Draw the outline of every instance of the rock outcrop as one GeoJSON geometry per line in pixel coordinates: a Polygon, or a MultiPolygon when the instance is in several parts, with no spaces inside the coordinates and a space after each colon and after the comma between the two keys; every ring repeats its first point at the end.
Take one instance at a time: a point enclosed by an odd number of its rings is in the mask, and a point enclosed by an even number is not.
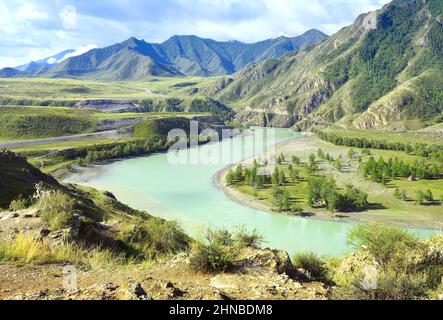
{"type": "Polygon", "coordinates": [[[74,108],[87,109],[93,109],[105,112],[116,113],[130,112],[135,110],[136,108],[135,104],[131,101],[127,100],[86,100],[76,103],[74,108]]]}

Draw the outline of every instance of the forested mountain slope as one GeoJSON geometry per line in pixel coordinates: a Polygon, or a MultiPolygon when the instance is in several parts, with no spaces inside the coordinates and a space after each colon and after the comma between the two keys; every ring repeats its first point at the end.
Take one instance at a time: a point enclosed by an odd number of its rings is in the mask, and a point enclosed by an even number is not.
{"type": "Polygon", "coordinates": [[[395,123],[413,119],[434,123],[441,121],[443,108],[443,47],[443,0],[396,0],[377,11],[362,15],[350,26],[343,29],[311,50],[300,52],[287,56],[280,60],[273,60],[248,67],[232,77],[224,79],[207,91],[206,93],[237,106],[244,114],[238,118],[243,121],[251,120],[265,125],[290,126],[296,125],[301,129],[306,129],[316,125],[329,125],[343,119],[343,122],[361,129],[378,128],[388,128],[395,123]]]}

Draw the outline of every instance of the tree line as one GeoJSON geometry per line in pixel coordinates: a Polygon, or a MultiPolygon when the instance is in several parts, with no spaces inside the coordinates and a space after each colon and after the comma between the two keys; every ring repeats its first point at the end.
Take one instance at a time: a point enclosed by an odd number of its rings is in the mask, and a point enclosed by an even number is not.
{"type": "Polygon", "coordinates": [[[339,193],[335,180],[331,177],[317,177],[309,182],[308,191],[308,205],[312,208],[326,208],[333,212],[346,212],[360,210],[364,210],[369,207],[368,194],[358,189],[351,185],[348,185],[345,193],[343,194],[339,193]]]}
{"type": "MultiPolygon", "coordinates": [[[[416,192],[416,196],[415,201],[418,205],[442,205],[443,203],[443,195],[442,193],[440,200],[436,199],[431,189],[428,189],[424,191],[420,190],[416,192]]],[[[405,190],[402,190],[398,187],[397,186],[394,193],[394,197],[399,200],[408,201],[409,201],[409,198],[405,190]]]]}
{"type": "MultiPolygon", "coordinates": [[[[241,164],[234,169],[230,169],[226,176],[226,183],[229,185],[247,185],[255,188],[256,191],[265,187],[265,185],[271,185],[272,189],[272,199],[273,211],[281,212],[301,213],[303,210],[297,203],[293,201],[290,193],[286,186],[291,181],[295,184],[301,181],[300,170],[294,166],[299,166],[303,165],[298,157],[293,156],[287,172],[282,168],[276,166],[272,174],[262,173],[258,172],[261,166],[255,160],[252,168],[244,167],[241,164]]],[[[308,186],[307,203],[311,208],[326,208],[333,212],[343,212],[367,209],[369,206],[367,194],[351,185],[347,186],[345,194],[341,194],[334,179],[321,176],[319,177],[313,177],[308,186]]],[[[318,167],[315,154],[311,154],[309,161],[305,166],[308,173],[312,175],[318,171],[318,167]]],[[[283,164],[285,160],[283,154],[277,158],[277,163],[283,164]]],[[[326,158],[326,155],[322,155],[320,150],[320,158],[326,158]]]]}
{"type": "Polygon", "coordinates": [[[398,151],[403,151],[409,154],[413,154],[417,156],[435,159],[443,163],[443,145],[419,143],[413,144],[394,141],[388,141],[384,140],[341,136],[340,134],[318,131],[315,133],[323,140],[337,145],[365,149],[376,149],[398,151]]]}
{"type": "Polygon", "coordinates": [[[408,164],[397,158],[393,159],[391,158],[386,162],[381,156],[377,162],[374,157],[370,157],[368,161],[360,166],[360,170],[364,178],[369,178],[371,181],[381,183],[385,185],[389,179],[402,178],[406,178],[410,177],[414,179],[438,179],[440,176],[440,170],[435,164],[429,165],[421,161],[415,160],[412,164],[408,164]]]}
{"type": "Polygon", "coordinates": [[[171,144],[165,139],[154,140],[148,139],[149,140],[144,140],[129,142],[121,144],[114,145],[107,147],[99,146],[101,147],[96,147],[92,150],[88,150],[85,157],[79,159],[79,164],[83,165],[87,163],[94,163],[94,162],[127,157],[143,155],[149,153],[162,151],[167,149],[171,144]]]}

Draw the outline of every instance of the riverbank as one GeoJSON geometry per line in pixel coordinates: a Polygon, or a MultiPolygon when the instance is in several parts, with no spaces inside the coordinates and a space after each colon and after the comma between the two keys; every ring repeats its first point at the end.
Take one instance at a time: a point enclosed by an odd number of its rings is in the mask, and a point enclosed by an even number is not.
{"type": "MultiPolygon", "coordinates": [[[[437,230],[443,230],[443,211],[441,206],[419,206],[412,202],[401,202],[393,197],[394,185],[386,187],[380,184],[371,182],[360,177],[357,171],[357,164],[350,161],[344,161],[346,169],[340,172],[325,163],[321,163],[321,174],[334,177],[340,187],[351,184],[368,192],[370,201],[376,208],[361,212],[354,212],[336,215],[326,210],[316,209],[309,209],[304,206],[304,213],[298,216],[304,219],[343,222],[378,223],[386,225],[410,228],[437,230]]],[[[287,160],[293,155],[297,155],[303,161],[307,161],[310,154],[316,154],[319,148],[336,158],[341,156],[345,159],[348,149],[327,143],[312,134],[305,134],[303,138],[290,140],[278,145],[276,149],[276,155],[284,154],[287,160]]],[[[235,187],[226,186],[225,178],[229,170],[237,167],[239,163],[224,168],[213,177],[213,181],[216,187],[227,195],[231,200],[254,209],[280,215],[287,214],[273,211],[269,198],[261,197],[256,197],[235,187]]],[[[398,152],[373,150],[373,156],[398,156],[398,152]]],[[[251,166],[256,156],[241,163],[246,166],[251,166]]]]}
{"type": "MultiPolygon", "coordinates": [[[[85,163],[84,165],[72,164],[60,167],[59,169],[51,173],[52,176],[61,181],[68,179],[73,175],[83,176],[83,179],[86,181],[92,178],[100,173],[102,167],[117,162],[135,158],[146,157],[158,154],[165,154],[169,151],[165,148],[165,149],[154,152],[139,155],[129,156],[125,156],[98,161],[91,163],[85,163]]],[[[230,127],[231,133],[228,139],[234,138],[238,136],[249,136],[253,134],[248,130],[241,133],[237,133],[234,128],[230,127]]],[[[198,147],[209,144],[218,143],[210,140],[202,140],[198,142],[198,147]]],[[[188,146],[187,150],[194,148],[188,146]]]]}

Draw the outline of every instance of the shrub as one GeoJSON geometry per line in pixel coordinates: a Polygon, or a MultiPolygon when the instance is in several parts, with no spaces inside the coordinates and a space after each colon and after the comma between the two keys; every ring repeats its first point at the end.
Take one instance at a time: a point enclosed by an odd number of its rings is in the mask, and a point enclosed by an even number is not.
{"type": "Polygon", "coordinates": [[[253,230],[252,232],[248,232],[248,231],[245,226],[240,226],[234,236],[234,240],[237,246],[241,248],[247,247],[258,248],[262,246],[265,241],[263,235],[258,232],[257,230],[253,230]]]}
{"type": "Polygon", "coordinates": [[[351,148],[350,150],[349,148],[348,154],[348,158],[352,160],[356,154],[355,150],[351,148]]]}
{"type": "Polygon", "coordinates": [[[414,300],[422,297],[426,297],[428,289],[426,283],[426,277],[422,274],[399,274],[393,272],[383,273],[378,276],[376,289],[366,289],[362,286],[361,279],[356,280],[351,286],[334,287],[331,298],[343,300],[343,299],[358,300],[396,300],[414,300]]]}
{"type": "Polygon", "coordinates": [[[19,197],[11,202],[9,208],[10,211],[18,211],[23,210],[29,207],[31,203],[30,204],[30,200],[25,198],[22,196],[19,197]]]}
{"type": "Polygon", "coordinates": [[[214,244],[218,246],[233,246],[235,242],[232,234],[227,230],[223,228],[219,229],[208,229],[206,232],[206,236],[205,236],[208,243],[210,243],[214,244]]]}
{"type": "Polygon", "coordinates": [[[228,186],[231,186],[233,183],[235,179],[235,174],[233,170],[231,169],[230,169],[226,176],[225,181],[228,186]]]}
{"type": "Polygon", "coordinates": [[[311,252],[304,252],[306,253],[297,254],[293,259],[293,263],[295,268],[303,269],[308,272],[309,278],[316,281],[321,281],[328,282],[328,271],[326,267],[325,263],[320,257],[315,254],[311,252]]]}
{"type": "Polygon", "coordinates": [[[234,244],[231,233],[223,229],[217,230],[208,229],[205,236],[206,243],[196,243],[193,248],[190,259],[190,266],[194,271],[204,273],[214,273],[227,272],[233,269],[238,258],[238,249],[234,244]]]}
{"type": "Polygon", "coordinates": [[[120,240],[132,249],[132,254],[137,256],[137,258],[142,260],[153,259],[167,255],[177,253],[188,249],[189,245],[189,239],[175,222],[169,222],[153,218],[147,222],[138,224],[137,226],[133,226],[120,234],[119,239],[120,240]]]}
{"type": "Polygon", "coordinates": [[[296,204],[293,204],[291,207],[291,213],[295,214],[299,214],[303,213],[303,208],[296,204]]]}
{"type": "Polygon", "coordinates": [[[402,190],[401,190],[397,187],[395,190],[394,195],[396,199],[400,200],[407,201],[408,197],[406,191],[402,190]]]}
{"type": "Polygon", "coordinates": [[[58,230],[68,228],[73,216],[73,215],[77,213],[76,205],[76,201],[68,195],[58,191],[55,192],[51,192],[45,195],[38,200],[37,205],[38,210],[42,220],[46,222],[53,230],[58,230]]]}
{"type": "Polygon", "coordinates": [[[429,189],[425,190],[427,191],[418,191],[417,193],[417,197],[416,202],[421,205],[427,204],[425,203],[432,204],[434,201],[434,197],[432,191],[429,189]]]}
{"type": "Polygon", "coordinates": [[[192,268],[195,272],[208,273],[215,273],[226,272],[230,270],[234,267],[234,257],[237,256],[233,253],[231,248],[223,247],[222,246],[208,245],[197,244],[194,248],[190,260],[190,264],[192,268]]]}
{"type": "Polygon", "coordinates": [[[384,269],[392,268],[397,269],[403,269],[405,264],[406,254],[421,247],[421,244],[417,237],[400,228],[390,227],[385,227],[378,225],[360,225],[350,232],[348,239],[350,244],[354,246],[358,250],[362,250],[367,252],[374,257],[377,263],[384,269]]]}
{"type": "Polygon", "coordinates": [[[348,209],[366,209],[369,205],[368,198],[368,194],[350,185],[351,186],[347,186],[347,190],[345,196],[346,199],[348,203],[348,209]]]}
{"type": "Polygon", "coordinates": [[[443,274],[443,267],[441,263],[442,242],[440,236],[435,236],[430,240],[422,242],[412,235],[400,228],[363,225],[350,232],[349,240],[359,251],[355,254],[343,260],[342,264],[335,268],[335,278],[337,284],[332,293],[332,298],[345,299],[409,300],[433,298],[438,296],[438,291],[442,284],[443,274]],[[366,265],[373,265],[377,270],[374,286],[370,288],[364,285],[366,275],[357,271],[366,265]],[[349,281],[337,281],[337,275],[346,274],[346,270],[352,271],[353,275],[348,277],[349,281]],[[360,257],[369,257],[365,260],[360,257]]]}

